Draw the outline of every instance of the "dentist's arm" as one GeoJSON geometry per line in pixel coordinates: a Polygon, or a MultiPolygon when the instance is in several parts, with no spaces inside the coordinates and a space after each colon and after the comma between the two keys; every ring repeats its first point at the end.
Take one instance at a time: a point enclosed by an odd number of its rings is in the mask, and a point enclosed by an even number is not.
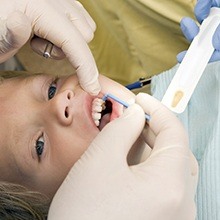
{"type": "MultiPolygon", "coordinates": [[[[201,24],[204,19],[209,15],[211,7],[220,7],[220,1],[216,0],[198,0],[194,10],[195,16],[200,24],[201,24]]],[[[183,33],[186,38],[190,43],[198,33],[199,32],[199,28],[195,21],[190,18],[187,17],[183,18],[180,24],[183,33]]],[[[220,27],[219,25],[213,37],[213,45],[215,49],[215,50],[210,60],[210,62],[220,60],[220,27]]],[[[177,58],[178,62],[182,62],[183,58],[185,55],[186,51],[183,51],[177,55],[177,58]]]]}
{"type": "Polygon", "coordinates": [[[98,71],[93,57],[87,44],[93,37],[96,26],[94,22],[87,12],[79,2],[74,0],[9,0],[1,0],[0,5],[0,63],[5,61],[14,55],[25,44],[33,33],[36,37],[30,42],[35,51],[42,55],[43,52],[48,41],[52,42],[55,45],[53,50],[52,57],[57,59],[66,56],[76,70],[81,84],[84,89],[92,94],[96,94],[99,92],[100,88],[98,81],[98,71]]]}
{"type": "Polygon", "coordinates": [[[178,119],[158,101],[146,94],[138,94],[136,101],[139,105],[135,104],[129,107],[121,117],[108,124],[97,137],[82,157],[73,167],[59,189],[52,202],[49,213],[49,220],[63,219],[66,220],[89,220],[93,219],[100,220],[157,220],[161,219],[166,220],[191,220],[195,219],[196,211],[194,200],[197,182],[197,164],[192,154],[189,149],[187,136],[185,131],[178,119]],[[145,125],[145,130],[144,136],[145,140],[153,149],[151,154],[143,163],[133,166],[128,166],[126,158],[129,150],[142,131],[145,125]],[[151,116],[149,127],[145,123],[144,113],[142,109],[151,116]]]}

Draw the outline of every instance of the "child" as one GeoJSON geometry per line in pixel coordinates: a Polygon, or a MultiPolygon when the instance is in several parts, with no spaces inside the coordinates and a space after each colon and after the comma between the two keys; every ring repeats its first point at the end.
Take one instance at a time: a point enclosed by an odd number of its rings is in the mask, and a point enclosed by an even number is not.
{"type": "MultiPolygon", "coordinates": [[[[20,184],[32,190],[40,191],[51,199],[73,165],[80,157],[103,127],[110,121],[122,114],[123,110],[123,106],[115,102],[111,101],[110,112],[102,117],[103,103],[101,99],[105,93],[109,92],[128,102],[134,98],[134,94],[119,84],[103,76],[99,78],[102,88],[101,93],[96,97],[91,96],[82,89],[79,84],[76,75],[57,77],[50,75],[37,74],[31,75],[24,72],[3,72],[0,88],[0,113],[1,117],[0,130],[0,147],[1,151],[0,162],[1,181],[6,181],[20,184]]],[[[133,154],[137,154],[134,149],[133,154]]]]}
{"type": "MultiPolygon", "coordinates": [[[[208,65],[186,109],[183,113],[178,116],[183,123],[188,131],[190,140],[190,146],[199,163],[200,171],[200,177],[196,197],[198,214],[197,219],[203,219],[203,215],[207,219],[219,219],[218,207],[220,203],[218,196],[220,189],[217,183],[219,179],[219,152],[218,148],[219,138],[219,123],[218,116],[220,99],[219,93],[220,83],[219,74],[220,64],[219,62],[208,65]]],[[[43,165],[44,161],[43,152],[41,154],[41,150],[42,143],[37,147],[31,147],[39,154],[37,159],[40,171],[48,173],[55,180],[50,182],[47,178],[41,180],[39,185],[34,184],[34,189],[39,189],[38,186],[44,185],[46,188],[39,188],[44,194],[51,187],[47,187],[42,182],[56,183],[54,188],[50,195],[52,195],[56,187],[58,187],[64,177],[59,175],[63,172],[67,174],[69,166],[64,166],[64,162],[69,164],[74,163],[80,156],[86,148],[77,148],[78,152],[78,157],[73,157],[77,154],[70,152],[71,146],[67,149],[66,145],[62,145],[62,149],[66,154],[59,153],[59,156],[52,165],[56,168],[53,170],[48,169],[48,166],[43,165]],[[58,181],[54,176],[59,176],[58,181]],[[68,159],[72,162],[68,163],[68,159]],[[64,160],[60,158],[66,158],[64,160]]],[[[161,100],[170,82],[178,67],[177,66],[157,76],[153,77],[151,85],[152,89],[152,94],[161,100]]],[[[102,93],[99,97],[101,98],[104,93],[109,92],[114,94],[124,100],[128,102],[134,95],[116,83],[110,80],[100,76],[100,81],[103,87],[102,93]]],[[[90,119],[86,120],[89,124],[85,126],[79,126],[76,130],[82,131],[76,134],[82,136],[83,130],[92,128],[90,133],[83,133],[84,141],[89,145],[90,138],[94,137],[100,131],[94,126],[94,131],[91,125],[96,123],[99,114],[97,110],[90,119]],[[91,136],[87,134],[92,134],[91,136]]],[[[53,103],[59,94],[63,91],[62,86],[59,86],[59,81],[67,83],[71,81],[70,85],[75,88],[75,76],[71,76],[63,79],[55,80],[55,84],[48,83],[49,94],[56,95],[46,103],[53,103]],[[56,87],[55,92],[52,87],[56,87]]],[[[22,87],[18,82],[12,83],[15,79],[11,79],[12,85],[12,92],[16,87],[17,95],[20,87],[24,89],[24,85],[28,85],[27,81],[22,87]]],[[[62,108],[65,121],[69,119],[68,106],[67,104],[62,108]]],[[[116,105],[111,118],[117,117],[123,109],[118,109],[116,105]]],[[[2,97],[5,91],[1,89],[4,83],[0,87],[0,98],[1,96],[0,106],[2,107],[5,101],[2,97]]],[[[16,105],[15,104],[19,97],[15,96],[10,109],[12,114],[16,105]]],[[[31,104],[30,100],[24,104],[19,101],[18,105],[21,105],[21,108],[31,104]]],[[[73,95],[66,95],[68,101],[73,97],[78,98],[77,92],[74,97],[73,95]]],[[[35,115],[39,115],[37,109],[38,105],[34,105],[33,111],[36,111],[35,115]]],[[[48,113],[55,113],[57,108],[53,107],[48,113]]],[[[29,85],[27,88],[35,91],[35,87],[29,85]]],[[[58,125],[52,127],[55,133],[58,129],[58,125]]],[[[67,138],[63,138],[62,143],[67,144],[67,138]]],[[[40,86],[40,92],[44,91],[44,86],[40,86]]],[[[83,117],[77,124],[82,125],[83,117]]],[[[72,130],[68,140],[74,135],[72,130]]],[[[24,94],[30,96],[31,92],[27,93],[27,89],[24,94]]],[[[60,137],[55,136],[57,141],[60,141],[60,137]]],[[[51,115],[47,115],[46,119],[50,119],[51,115]]],[[[1,117],[7,117],[1,112],[1,117]]],[[[41,178],[41,172],[36,176],[41,178]]],[[[102,123],[97,126],[101,129],[102,123]]],[[[84,114],[84,118],[87,116],[91,114],[84,114]]],[[[100,109],[97,105],[94,109],[100,109]]],[[[85,92],[81,91],[82,97],[85,92]]],[[[4,158],[4,151],[1,157],[4,158]]],[[[40,141],[45,140],[40,137],[40,141]]],[[[44,149],[47,149],[47,145],[45,145],[44,149]]],[[[77,142],[74,138],[74,144],[77,142]]],[[[31,118],[25,113],[28,117],[29,120],[31,118]]],[[[15,122],[16,118],[11,121],[15,122]]],[[[3,167],[1,161],[1,169],[3,167]]],[[[36,181],[36,178],[31,177],[32,178],[36,181]]],[[[29,77],[34,78],[39,76],[29,77]]],[[[137,150],[134,154],[137,155],[137,150]]],[[[28,187],[32,186],[29,183],[28,187]]],[[[35,169],[33,172],[37,173],[35,169]]],[[[49,164],[50,161],[45,163],[49,164]]],[[[40,108],[42,111],[44,108],[40,108]]],[[[81,114],[83,108],[81,108],[81,114]]],[[[46,115],[46,109],[44,114],[46,115]]]]}

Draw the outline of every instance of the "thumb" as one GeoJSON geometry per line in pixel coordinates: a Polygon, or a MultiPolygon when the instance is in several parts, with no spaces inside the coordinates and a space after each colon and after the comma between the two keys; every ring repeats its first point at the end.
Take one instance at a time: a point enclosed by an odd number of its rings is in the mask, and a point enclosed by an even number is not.
{"type": "Polygon", "coordinates": [[[24,14],[20,12],[13,12],[13,13],[9,15],[7,20],[0,20],[0,53],[1,59],[0,57],[0,62],[4,62],[5,61],[11,57],[27,42],[31,34],[31,24],[30,22],[24,14]]]}
{"type": "Polygon", "coordinates": [[[188,137],[184,128],[182,124],[174,114],[162,104],[157,100],[153,97],[149,95],[143,93],[139,93],[136,97],[136,102],[142,107],[145,112],[151,116],[151,118],[149,121],[149,126],[155,135],[156,138],[153,151],[159,150],[165,148],[169,145],[170,146],[178,146],[183,147],[183,148],[188,150],[188,137]]]}
{"type": "Polygon", "coordinates": [[[188,141],[188,137],[186,132],[183,126],[176,116],[168,109],[156,99],[146,94],[141,93],[136,96],[136,101],[144,110],[147,113],[152,117],[149,121],[149,128],[151,129],[155,136],[154,144],[152,152],[149,158],[144,162],[142,167],[145,169],[148,169],[150,164],[157,168],[159,172],[163,169],[163,172],[167,172],[172,174],[176,172],[177,173],[179,172],[181,179],[187,167],[190,167],[190,171],[194,176],[197,172],[197,168],[195,160],[192,156],[189,149],[188,141]]]}
{"type": "Polygon", "coordinates": [[[180,25],[181,29],[184,35],[189,42],[191,42],[198,33],[199,32],[199,28],[197,24],[196,24],[194,20],[188,17],[185,17],[181,20],[180,25]]]}

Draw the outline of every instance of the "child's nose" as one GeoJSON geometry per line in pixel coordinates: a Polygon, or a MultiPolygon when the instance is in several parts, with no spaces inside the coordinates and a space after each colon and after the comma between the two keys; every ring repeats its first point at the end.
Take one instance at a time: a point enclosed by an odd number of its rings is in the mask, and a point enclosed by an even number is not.
{"type": "Polygon", "coordinates": [[[50,111],[51,113],[55,118],[58,122],[65,126],[67,126],[71,124],[73,119],[73,116],[70,111],[72,103],[72,100],[74,95],[73,91],[69,90],[66,90],[56,95],[55,96],[55,97],[50,100],[50,111]]]}

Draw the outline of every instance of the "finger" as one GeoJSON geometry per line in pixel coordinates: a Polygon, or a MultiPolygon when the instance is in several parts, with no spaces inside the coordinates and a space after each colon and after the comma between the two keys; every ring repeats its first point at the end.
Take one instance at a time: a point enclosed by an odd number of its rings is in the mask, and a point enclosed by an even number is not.
{"type": "Polygon", "coordinates": [[[0,32],[1,34],[0,39],[1,37],[0,44],[0,52],[1,56],[0,61],[2,62],[8,59],[14,55],[28,40],[31,34],[31,25],[29,21],[26,16],[22,13],[18,12],[13,12],[15,13],[10,14],[7,20],[8,21],[5,21],[1,20],[1,28],[0,32]]]}
{"type": "MultiPolygon", "coordinates": [[[[35,37],[31,39],[30,44],[33,50],[38,54],[42,56],[45,51],[45,49],[47,45],[50,42],[45,39],[39,38],[40,37],[35,37]]],[[[54,45],[53,46],[53,47],[50,54],[50,58],[58,60],[65,58],[65,55],[61,49],[54,45]]]]}
{"type": "MultiPolygon", "coordinates": [[[[93,56],[87,44],[84,42],[77,45],[77,40],[76,38],[76,43],[69,41],[64,42],[64,43],[61,47],[66,56],[74,68],[75,66],[77,77],[78,75],[79,82],[81,86],[84,90],[92,95],[96,95],[100,92],[101,88],[101,87],[98,80],[98,70],[93,56]]],[[[78,41],[82,41],[79,39],[78,37],[78,41]]]]}
{"type": "Polygon", "coordinates": [[[198,33],[199,32],[199,28],[195,22],[195,21],[190,18],[186,17],[181,20],[180,25],[182,31],[184,35],[189,42],[191,42],[198,33]]]}
{"type": "MultiPolygon", "coordinates": [[[[80,84],[84,90],[93,95],[97,95],[100,91],[100,85],[98,81],[98,70],[93,56],[86,42],[82,37],[82,36],[76,27],[73,26],[71,22],[67,22],[63,17],[57,21],[57,26],[61,27],[58,30],[56,26],[52,25],[44,31],[49,34],[47,36],[43,36],[37,31],[35,31],[35,34],[43,38],[47,39],[62,50],[72,65],[75,69],[79,79],[80,84]]],[[[38,27],[43,22],[45,18],[48,22],[53,24],[56,19],[57,15],[52,13],[49,18],[42,16],[39,22],[38,27]]],[[[36,30],[38,30],[37,24],[35,26],[36,30]]]]}
{"type": "Polygon", "coordinates": [[[154,171],[159,173],[164,172],[164,177],[172,179],[172,175],[176,175],[176,181],[178,182],[190,177],[197,175],[198,171],[197,167],[197,163],[195,159],[190,152],[188,142],[188,138],[185,130],[180,122],[172,112],[170,111],[157,100],[149,95],[141,93],[136,96],[136,102],[143,108],[146,113],[150,114],[151,118],[149,121],[149,125],[155,135],[155,140],[154,147],[152,151],[150,156],[141,164],[137,167],[140,167],[146,171],[154,167],[154,171]]]}
{"type": "Polygon", "coordinates": [[[154,149],[157,148],[157,150],[164,147],[167,147],[167,145],[173,146],[177,145],[178,146],[182,145],[180,146],[188,147],[188,139],[185,130],[180,122],[175,115],[157,100],[151,96],[143,93],[141,93],[136,96],[136,103],[138,103],[143,109],[146,113],[150,115],[151,119],[149,121],[149,125],[154,134],[155,134],[156,138],[154,149]]]}
{"type": "Polygon", "coordinates": [[[212,0],[198,0],[198,1],[194,9],[194,12],[197,19],[199,23],[202,23],[203,20],[208,17],[208,16],[210,12],[211,7],[213,6],[212,4],[212,0]]]}
{"type": "Polygon", "coordinates": [[[100,153],[100,157],[99,160],[106,164],[107,157],[109,159],[108,163],[123,163],[125,166],[128,152],[134,143],[140,135],[143,129],[145,122],[145,116],[143,110],[138,105],[134,104],[127,109],[125,111],[122,116],[114,120],[104,127],[103,129],[94,140],[91,145],[89,150],[94,153],[94,157],[98,158],[97,154],[100,153]]]}

